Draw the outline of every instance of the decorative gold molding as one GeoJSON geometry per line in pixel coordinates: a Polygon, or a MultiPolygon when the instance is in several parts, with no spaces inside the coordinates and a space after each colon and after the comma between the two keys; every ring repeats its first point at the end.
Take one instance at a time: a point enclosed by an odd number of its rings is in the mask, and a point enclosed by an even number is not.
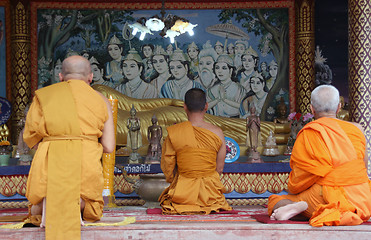
{"type": "MultiPolygon", "coordinates": [[[[250,192],[257,194],[261,194],[267,191],[276,194],[281,192],[287,189],[287,185],[289,173],[223,173],[221,177],[221,181],[226,189],[226,193],[230,193],[234,191],[238,193],[243,194],[250,192]]],[[[121,174],[116,174],[115,179],[114,192],[118,191],[124,194],[129,194],[134,192],[134,189],[131,183],[129,183],[125,180],[121,174]]],[[[135,179],[139,179],[139,174],[133,174],[128,176],[135,179]]]]}
{"type": "Polygon", "coordinates": [[[15,145],[18,141],[18,136],[23,127],[20,125],[20,121],[24,116],[24,110],[31,100],[31,71],[30,73],[31,67],[30,55],[31,47],[29,25],[29,12],[21,2],[19,2],[14,6],[12,6],[12,31],[11,36],[12,42],[11,46],[12,78],[12,106],[13,107],[11,140],[15,145]]]}
{"type": "MultiPolygon", "coordinates": [[[[256,198],[254,199],[227,199],[227,201],[230,205],[237,206],[258,205],[266,205],[268,202],[268,198],[256,198]]],[[[0,209],[24,208],[27,208],[30,203],[29,201],[0,201],[0,209]]],[[[115,199],[115,204],[118,206],[143,206],[145,203],[145,201],[141,199],[115,199]]]]}
{"type": "Polygon", "coordinates": [[[0,201],[0,209],[4,209],[21,208],[27,208],[30,203],[27,201],[0,201]]]}
{"type": "MultiPolygon", "coordinates": [[[[370,32],[371,22],[370,23],[371,15],[371,2],[366,0],[349,0],[348,2],[349,8],[348,6],[349,15],[348,13],[349,37],[349,54],[348,52],[349,60],[349,72],[350,112],[351,120],[359,123],[364,127],[367,142],[369,159],[371,155],[371,91],[370,87],[371,77],[371,44],[370,46],[371,38],[370,32]]],[[[368,164],[368,174],[371,174],[371,166],[369,160],[368,164]]]]}
{"type": "MultiPolygon", "coordinates": [[[[228,194],[234,191],[238,193],[243,194],[250,192],[257,194],[261,194],[267,192],[274,194],[280,193],[284,190],[287,190],[287,185],[289,173],[222,173],[221,180],[226,189],[228,194]]],[[[28,175],[9,175],[9,176],[0,176],[0,194],[4,196],[11,197],[17,193],[20,195],[25,196],[28,175]]],[[[133,184],[129,183],[124,179],[122,174],[115,174],[114,179],[114,192],[119,192],[127,195],[134,192],[133,184]]],[[[129,177],[133,179],[139,179],[139,174],[130,174],[129,177]]]]}
{"type": "Polygon", "coordinates": [[[315,75],[314,70],[314,53],[315,49],[314,32],[314,0],[301,0],[299,1],[295,1],[296,23],[296,77],[297,93],[296,97],[297,105],[297,111],[298,111],[304,114],[311,111],[309,106],[310,102],[310,96],[314,86],[315,75]]]}

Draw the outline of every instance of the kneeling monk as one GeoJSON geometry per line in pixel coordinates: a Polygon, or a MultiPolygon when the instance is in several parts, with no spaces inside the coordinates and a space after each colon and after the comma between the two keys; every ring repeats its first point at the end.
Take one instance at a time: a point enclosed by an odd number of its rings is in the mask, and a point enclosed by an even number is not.
{"type": "Polygon", "coordinates": [[[206,100],[206,96],[203,90],[194,88],[187,91],[185,95],[185,103],[184,107],[189,121],[181,123],[168,127],[168,136],[164,141],[161,162],[161,168],[165,175],[167,182],[171,183],[169,187],[165,190],[159,198],[163,214],[208,214],[212,211],[218,212],[222,210],[229,210],[233,209],[227,203],[224,195],[225,189],[220,180],[220,175],[223,170],[226,153],[226,147],[223,133],[221,129],[211,124],[204,121],[204,116],[208,107],[206,100]]]}
{"type": "Polygon", "coordinates": [[[103,184],[103,174],[101,160],[102,152],[113,152],[115,145],[115,137],[111,106],[105,97],[90,87],[93,75],[91,71],[90,62],[80,56],[71,56],[63,61],[60,77],[61,82],[35,91],[35,97],[28,112],[24,134],[24,140],[30,148],[37,148],[31,167],[27,183],[26,197],[31,204],[29,221],[38,226],[42,214],[41,226],[45,225],[46,239],[62,238],[67,239],[80,239],[80,226],[81,210],[83,219],[89,221],[96,221],[101,218],[104,204],[102,196],[103,184]]]}
{"type": "Polygon", "coordinates": [[[290,164],[292,170],[289,177],[288,188],[290,194],[281,196],[273,195],[269,197],[268,208],[271,219],[280,220],[287,220],[299,214],[310,218],[310,225],[318,227],[325,225],[358,225],[369,219],[371,214],[371,198],[370,181],[368,177],[366,168],[367,164],[366,141],[362,128],[359,124],[336,119],[336,113],[340,110],[339,93],[335,87],[328,85],[322,85],[313,90],[311,97],[311,109],[316,120],[305,125],[298,135],[291,155],[290,164]]]}

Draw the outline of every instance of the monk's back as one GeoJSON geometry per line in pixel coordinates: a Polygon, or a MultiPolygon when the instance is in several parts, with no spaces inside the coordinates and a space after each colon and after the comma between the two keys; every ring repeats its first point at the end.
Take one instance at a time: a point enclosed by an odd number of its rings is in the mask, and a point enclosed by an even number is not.
{"type": "Polygon", "coordinates": [[[94,90],[84,82],[79,80],[70,80],[69,83],[71,87],[72,91],[76,104],[77,111],[78,117],[80,124],[81,131],[83,135],[93,135],[99,137],[102,135],[102,130],[104,126],[104,123],[107,119],[107,111],[106,104],[100,95],[94,90]]]}

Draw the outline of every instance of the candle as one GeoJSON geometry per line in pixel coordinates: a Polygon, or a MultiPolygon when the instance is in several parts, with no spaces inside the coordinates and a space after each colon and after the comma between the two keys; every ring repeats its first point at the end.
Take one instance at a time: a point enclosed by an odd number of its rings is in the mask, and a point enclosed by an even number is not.
{"type": "MultiPolygon", "coordinates": [[[[103,156],[103,172],[104,182],[103,197],[108,197],[108,207],[113,207],[115,206],[114,199],[114,192],[113,187],[114,181],[114,177],[115,155],[115,150],[111,153],[104,153],[103,156]]],[[[118,100],[116,99],[112,99],[112,96],[110,96],[109,101],[111,105],[113,118],[114,125],[115,137],[116,139],[117,125],[117,118],[118,104],[118,100]]]]}

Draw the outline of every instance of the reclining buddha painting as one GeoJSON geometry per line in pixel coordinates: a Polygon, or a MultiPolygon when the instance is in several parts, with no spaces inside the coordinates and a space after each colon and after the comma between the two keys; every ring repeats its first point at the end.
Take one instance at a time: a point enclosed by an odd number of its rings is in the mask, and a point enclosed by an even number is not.
{"type": "Polygon", "coordinates": [[[103,85],[112,90],[134,99],[152,99],[165,98],[183,100],[185,92],[192,87],[200,88],[206,91],[209,105],[208,114],[230,118],[245,118],[250,115],[250,108],[253,104],[262,120],[272,121],[277,115],[277,106],[283,98],[288,110],[294,107],[293,93],[295,88],[293,59],[294,23],[293,4],[290,0],[285,2],[268,1],[252,3],[236,3],[232,2],[205,7],[201,2],[195,3],[191,10],[186,3],[176,3],[154,4],[150,11],[146,3],[135,4],[131,3],[98,3],[91,10],[78,3],[34,3],[31,24],[34,32],[32,42],[35,54],[31,57],[37,62],[37,71],[32,71],[33,90],[58,82],[62,61],[68,56],[77,54],[86,57],[91,63],[94,76],[92,85],[103,85]],[[180,20],[189,25],[183,31],[173,30],[173,23],[180,20]]]}

